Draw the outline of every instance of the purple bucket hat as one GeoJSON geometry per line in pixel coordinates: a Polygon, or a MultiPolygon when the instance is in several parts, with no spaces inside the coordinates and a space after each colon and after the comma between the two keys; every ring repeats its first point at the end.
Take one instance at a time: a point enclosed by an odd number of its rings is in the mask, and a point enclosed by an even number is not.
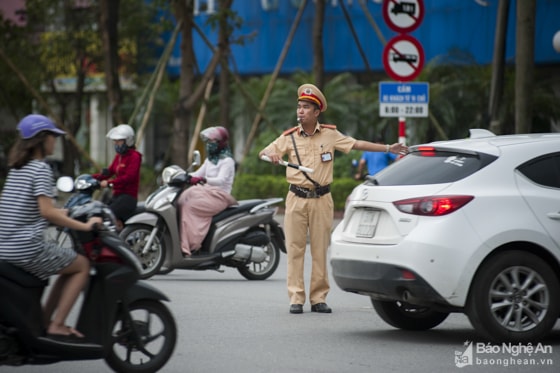
{"type": "Polygon", "coordinates": [[[48,131],[56,135],[64,135],[66,132],[56,127],[52,120],[51,120],[45,116],[37,114],[31,114],[23,118],[19,123],[17,127],[20,132],[22,139],[28,139],[32,138],[42,131],[48,131]]]}

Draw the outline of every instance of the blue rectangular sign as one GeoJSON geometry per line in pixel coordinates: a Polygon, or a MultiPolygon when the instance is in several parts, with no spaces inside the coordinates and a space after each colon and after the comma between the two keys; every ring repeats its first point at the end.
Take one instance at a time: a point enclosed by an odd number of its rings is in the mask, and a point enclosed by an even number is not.
{"type": "Polygon", "coordinates": [[[379,82],[379,102],[382,104],[429,104],[429,83],[425,82],[402,83],[396,82],[379,82]]]}

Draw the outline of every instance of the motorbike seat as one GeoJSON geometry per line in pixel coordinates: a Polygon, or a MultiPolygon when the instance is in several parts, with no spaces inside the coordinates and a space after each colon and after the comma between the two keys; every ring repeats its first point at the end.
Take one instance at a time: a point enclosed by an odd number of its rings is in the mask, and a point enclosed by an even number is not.
{"type": "Polygon", "coordinates": [[[18,267],[7,262],[0,261],[0,276],[10,280],[18,284],[23,287],[30,288],[35,288],[46,287],[48,284],[48,280],[42,280],[34,275],[18,267]]]}
{"type": "Polygon", "coordinates": [[[234,215],[241,213],[246,212],[250,210],[254,207],[262,203],[264,201],[255,199],[257,200],[252,200],[238,201],[238,205],[234,205],[230,206],[221,212],[216,215],[212,218],[212,224],[222,220],[234,215]]]}

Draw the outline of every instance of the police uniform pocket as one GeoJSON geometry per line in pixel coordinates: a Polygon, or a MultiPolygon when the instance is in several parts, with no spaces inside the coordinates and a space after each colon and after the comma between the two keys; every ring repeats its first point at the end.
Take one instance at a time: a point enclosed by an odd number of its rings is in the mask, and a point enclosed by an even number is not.
{"type": "Polygon", "coordinates": [[[296,155],[296,150],[292,149],[290,152],[290,159],[295,160],[297,161],[298,157],[298,154],[301,159],[302,159],[307,156],[307,151],[305,147],[297,147],[297,153],[296,155]]]}

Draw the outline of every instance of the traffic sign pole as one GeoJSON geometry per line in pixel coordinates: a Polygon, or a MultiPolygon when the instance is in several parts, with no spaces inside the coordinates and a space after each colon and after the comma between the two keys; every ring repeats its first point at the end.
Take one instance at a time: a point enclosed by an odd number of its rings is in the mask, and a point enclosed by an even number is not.
{"type": "MultiPolygon", "coordinates": [[[[389,41],[384,49],[382,57],[385,70],[389,76],[400,83],[414,80],[419,74],[423,67],[424,61],[424,52],[420,43],[414,38],[407,34],[417,29],[424,17],[424,0],[383,0],[382,9],[384,20],[389,27],[400,34],[389,41]]],[[[386,116],[399,116],[399,142],[406,145],[406,119],[404,115],[411,116],[424,116],[424,107],[428,105],[426,100],[429,94],[421,95],[411,95],[412,92],[398,92],[394,94],[389,94],[380,98],[380,112],[386,116]],[[418,97],[423,100],[418,101],[418,97]]]]}
{"type": "Polygon", "coordinates": [[[404,117],[399,117],[399,135],[398,142],[403,144],[406,145],[406,118],[404,117]]]}

